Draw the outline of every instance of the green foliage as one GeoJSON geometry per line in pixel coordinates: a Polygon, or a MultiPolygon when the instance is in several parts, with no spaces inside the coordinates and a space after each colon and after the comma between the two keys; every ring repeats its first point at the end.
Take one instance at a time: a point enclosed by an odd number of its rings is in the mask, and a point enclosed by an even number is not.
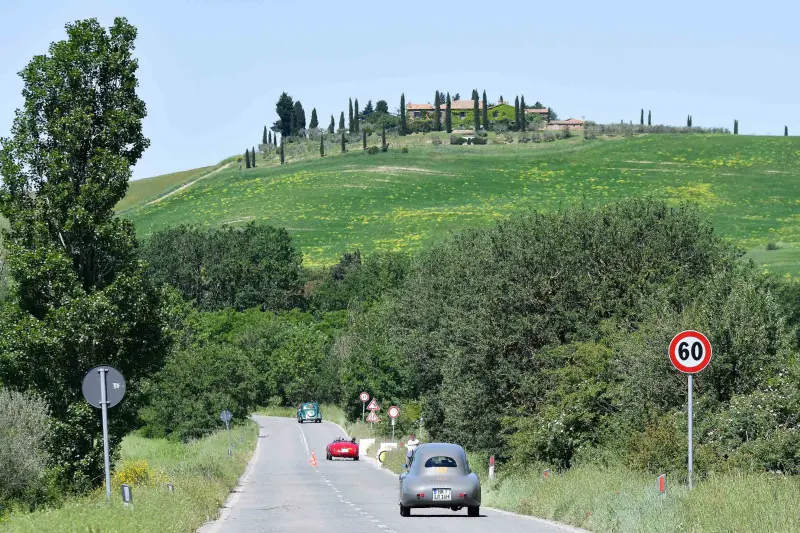
{"type": "Polygon", "coordinates": [[[332,114],[331,117],[330,123],[327,130],[329,134],[333,134],[335,131],[335,126],[334,117],[332,114]]]}
{"type": "Polygon", "coordinates": [[[734,124],[733,133],[734,135],[738,135],[738,120],[734,120],[734,124]]]}
{"type": "Polygon", "coordinates": [[[488,115],[488,106],[486,92],[484,89],[482,97],[482,117],[483,129],[487,131],[489,130],[490,126],[488,115]]]}
{"type": "Polygon", "coordinates": [[[409,152],[408,146],[402,146],[401,149],[401,153],[406,154],[409,152]]]}
{"type": "Polygon", "coordinates": [[[784,131],[784,136],[788,136],[789,135],[788,132],[788,126],[785,126],[784,131]]]}
{"type": "Polygon", "coordinates": [[[3,508],[8,506],[14,499],[29,498],[33,489],[35,489],[45,475],[45,469],[49,461],[47,450],[47,440],[49,428],[49,421],[46,403],[36,396],[10,391],[0,387],[0,517],[3,513],[3,508]]]}
{"type": "Polygon", "coordinates": [[[381,113],[388,114],[389,112],[388,103],[384,100],[379,100],[376,102],[375,109],[375,113],[381,113]]]}
{"type": "Polygon", "coordinates": [[[365,150],[367,149],[367,133],[365,128],[362,132],[362,149],[365,150]]]}
{"type": "MultiPolygon", "coordinates": [[[[101,478],[102,450],[98,417],[79,395],[83,374],[94,365],[109,364],[117,367],[131,384],[143,379],[159,367],[169,344],[159,294],[150,286],[136,257],[136,241],[132,225],[115,218],[113,209],[125,194],[131,170],[150,142],[141,134],[146,105],[135,95],[137,62],[132,56],[136,29],[119,17],[107,32],[94,18],[66,25],[68,40],[52,43],[48,54],[35,56],[22,71],[25,105],[16,115],[11,138],[2,140],[0,152],[0,211],[11,223],[4,240],[16,291],[9,305],[0,311],[0,380],[18,390],[35,390],[44,399],[54,420],[48,449],[60,481],[70,489],[90,488],[101,478]]],[[[130,394],[116,411],[109,429],[112,450],[134,425],[137,394],[130,394]]]]}
{"type": "Polygon", "coordinates": [[[312,108],[311,119],[310,118],[309,128],[314,129],[316,129],[319,125],[319,123],[317,115],[316,108],[312,108]]]}
{"type": "Polygon", "coordinates": [[[353,111],[353,122],[352,131],[357,134],[359,130],[359,116],[358,101],[356,97],[354,104],[353,111]]]}
{"type": "Polygon", "coordinates": [[[648,116],[647,125],[650,126],[652,125],[651,116],[651,112],[652,111],[648,110],[648,116]]]}
{"type": "Polygon", "coordinates": [[[480,130],[480,117],[479,102],[479,98],[477,90],[473,90],[473,128],[476,133],[480,130]]]}
{"type": "Polygon", "coordinates": [[[251,166],[255,168],[257,166],[256,163],[256,158],[255,153],[256,155],[255,148],[253,147],[251,147],[251,166]]]}
{"type": "Polygon", "coordinates": [[[521,123],[521,115],[524,111],[520,111],[519,96],[515,97],[514,116],[514,129],[519,131],[521,123]]]}
{"type": "Polygon", "coordinates": [[[324,137],[321,136],[320,141],[320,149],[319,147],[320,153],[320,157],[324,157],[325,155],[324,141],[324,137]]]}
{"type": "Polygon", "coordinates": [[[266,124],[263,129],[262,140],[262,144],[267,144],[268,142],[268,138],[267,133],[268,135],[266,124]]]}
{"type": "Polygon", "coordinates": [[[434,124],[433,129],[436,131],[441,131],[442,127],[441,118],[442,113],[441,108],[441,100],[439,91],[436,91],[434,101],[434,124]]]}
{"type": "Polygon", "coordinates": [[[300,101],[294,102],[291,120],[291,136],[297,136],[301,135],[306,126],[306,119],[304,110],[300,101]]]}
{"type": "Polygon", "coordinates": [[[285,158],[284,145],[283,138],[281,139],[280,150],[280,163],[282,166],[285,162],[285,158]]]}
{"type": "Polygon", "coordinates": [[[374,155],[378,153],[380,151],[379,150],[378,146],[370,146],[367,151],[368,154],[370,155],[374,155]]]}
{"type": "Polygon", "coordinates": [[[400,132],[399,130],[400,135],[405,135],[407,131],[407,116],[405,102],[405,98],[404,93],[402,93],[400,103],[400,132]]]}
{"type": "Polygon", "coordinates": [[[339,124],[339,128],[338,128],[340,132],[343,132],[345,128],[345,123],[343,110],[340,114],[339,124]]]}
{"type": "Polygon", "coordinates": [[[452,123],[451,100],[450,95],[448,92],[446,97],[445,124],[445,129],[447,133],[452,133],[452,123]]]}
{"type": "Polygon", "coordinates": [[[292,124],[294,117],[294,103],[292,98],[284,91],[280,96],[276,104],[276,113],[279,118],[274,124],[275,130],[280,132],[282,137],[290,137],[292,133],[292,124]]]}
{"type": "Polygon", "coordinates": [[[351,97],[349,100],[348,128],[351,133],[355,131],[354,128],[354,123],[353,102],[351,97]]]}
{"type": "Polygon", "coordinates": [[[466,139],[465,137],[453,134],[454,135],[450,135],[450,144],[453,145],[462,145],[466,143],[466,139]]]}
{"type": "Polygon", "coordinates": [[[199,309],[214,310],[231,307],[239,310],[257,306],[266,310],[278,310],[291,308],[298,304],[301,286],[300,277],[301,257],[292,245],[291,238],[285,229],[251,223],[242,228],[227,227],[207,230],[183,225],[155,233],[142,249],[142,257],[148,262],[150,277],[158,284],[168,284],[176,288],[185,299],[195,302],[199,309]]]}
{"type": "Polygon", "coordinates": [[[346,143],[344,131],[342,131],[341,134],[341,152],[344,153],[346,152],[346,143]]]}
{"type": "Polygon", "coordinates": [[[230,410],[236,420],[245,420],[255,405],[256,391],[255,371],[246,354],[241,349],[221,344],[209,344],[187,350],[177,351],[168,358],[165,366],[154,378],[149,388],[145,389],[150,397],[150,403],[142,412],[142,418],[154,436],[171,436],[184,440],[203,437],[218,428],[219,413],[225,409],[230,410]]]}
{"type": "Polygon", "coordinates": [[[644,125],[644,112],[643,107],[640,111],[640,125],[644,125]]]}

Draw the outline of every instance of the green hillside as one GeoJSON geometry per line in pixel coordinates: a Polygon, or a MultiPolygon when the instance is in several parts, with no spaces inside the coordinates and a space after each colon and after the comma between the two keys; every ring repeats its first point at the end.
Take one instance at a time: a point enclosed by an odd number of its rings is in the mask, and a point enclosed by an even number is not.
{"type": "Polygon", "coordinates": [[[123,212],[137,205],[145,203],[161,196],[187,183],[195,180],[205,175],[219,167],[220,164],[183,171],[137,180],[129,182],[128,190],[126,195],[116,206],[117,212],[123,212]]]}
{"type": "Polygon", "coordinates": [[[550,210],[580,202],[591,205],[636,195],[651,195],[676,201],[687,200],[699,203],[720,232],[738,243],[769,270],[800,275],[800,138],[717,135],[656,135],[588,141],[579,138],[539,144],[493,144],[482,146],[456,146],[431,144],[432,134],[392,139],[390,152],[369,155],[351,144],[347,154],[319,158],[313,156],[281,166],[258,160],[259,167],[239,171],[234,165],[155,204],[137,207],[122,215],[133,220],[141,237],[173,224],[190,223],[211,226],[259,221],[289,228],[310,267],[334,263],[344,250],[406,250],[447,235],[450,231],[481,224],[523,209],[550,210]],[[409,153],[400,153],[398,142],[410,145],[409,153]],[[777,245],[778,250],[766,251],[768,242],[777,245]]]}

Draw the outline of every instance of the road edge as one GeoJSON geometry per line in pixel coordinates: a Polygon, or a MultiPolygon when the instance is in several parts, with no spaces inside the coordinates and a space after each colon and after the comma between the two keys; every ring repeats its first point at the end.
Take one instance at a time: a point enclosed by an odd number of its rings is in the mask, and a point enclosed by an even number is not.
{"type": "MultiPolygon", "coordinates": [[[[588,530],[582,529],[574,526],[529,515],[522,514],[482,505],[481,508],[487,510],[501,514],[513,516],[529,520],[560,529],[566,532],[573,533],[593,533],[588,530]]],[[[377,459],[365,455],[360,458],[373,466],[393,477],[398,475],[385,468],[382,465],[377,459]]],[[[342,426],[335,422],[329,421],[332,424],[336,426],[347,436],[347,432],[342,426]]]]}
{"type": "Polygon", "coordinates": [[[262,435],[262,427],[255,418],[256,415],[251,415],[250,419],[254,421],[258,427],[258,434],[256,446],[244,472],[230,492],[223,505],[219,510],[219,516],[214,520],[205,522],[196,531],[196,533],[217,533],[229,515],[234,505],[238,502],[245,484],[249,481],[256,463],[260,454],[262,441],[265,440],[266,435],[262,435]]]}

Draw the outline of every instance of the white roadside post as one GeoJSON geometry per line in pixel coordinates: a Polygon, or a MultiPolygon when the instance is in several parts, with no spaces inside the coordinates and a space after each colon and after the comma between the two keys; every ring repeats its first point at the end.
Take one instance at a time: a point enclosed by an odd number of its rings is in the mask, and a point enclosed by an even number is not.
{"type": "Polygon", "coordinates": [[[693,486],[692,474],[693,470],[693,375],[705,369],[711,361],[712,349],[710,342],[706,336],[699,332],[692,330],[686,330],[675,336],[669,344],[669,358],[675,368],[688,375],[688,407],[687,411],[688,421],[688,484],[690,490],[693,486]]]}
{"type": "Polygon", "coordinates": [[[392,441],[394,441],[394,434],[396,418],[399,416],[400,412],[399,408],[396,406],[390,406],[388,411],[388,415],[391,419],[392,431],[392,441]]]}
{"type": "Polygon", "coordinates": [[[359,398],[362,403],[362,423],[365,422],[365,408],[366,402],[370,401],[370,396],[367,392],[364,392],[360,393],[359,398]]]}
{"type": "Polygon", "coordinates": [[[495,474],[494,469],[495,471],[495,459],[493,455],[489,457],[489,478],[490,480],[494,480],[495,474]]]}
{"type": "Polygon", "coordinates": [[[111,493],[111,483],[109,451],[108,422],[108,409],[117,405],[125,395],[126,385],[124,378],[118,370],[108,365],[102,365],[93,368],[87,372],[82,383],[82,392],[87,402],[94,407],[101,409],[103,438],[106,494],[107,501],[110,501],[111,493]],[[107,387],[110,382],[111,388],[107,387]]]}

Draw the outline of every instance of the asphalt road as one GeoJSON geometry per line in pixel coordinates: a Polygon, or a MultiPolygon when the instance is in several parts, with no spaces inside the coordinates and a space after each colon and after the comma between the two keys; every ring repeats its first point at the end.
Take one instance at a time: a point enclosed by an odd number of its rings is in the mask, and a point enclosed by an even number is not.
{"type": "Polygon", "coordinates": [[[481,508],[481,517],[468,518],[466,508],[459,511],[428,509],[413,509],[411,517],[404,518],[399,515],[398,498],[398,476],[365,461],[325,460],[325,447],[331,440],[344,435],[339,427],[330,423],[312,424],[298,424],[295,419],[255,416],[260,428],[261,442],[240,492],[233,496],[229,508],[216,522],[201,529],[202,533],[321,532],[330,533],[408,533],[442,532],[563,533],[565,529],[526,518],[481,508]],[[310,463],[310,454],[313,450],[319,463],[315,469],[310,463]]]}

